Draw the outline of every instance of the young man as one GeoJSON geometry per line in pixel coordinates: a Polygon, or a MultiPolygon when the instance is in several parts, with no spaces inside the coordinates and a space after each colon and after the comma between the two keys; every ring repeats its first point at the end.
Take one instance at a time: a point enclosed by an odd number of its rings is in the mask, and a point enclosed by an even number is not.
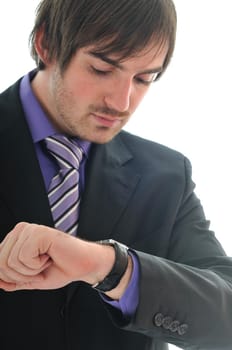
{"type": "Polygon", "coordinates": [[[121,349],[167,349],[167,342],[188,349],[230,349],[232,341],[231,331],[232,321],[232,260],[228,258],[210,230],[199,201],[194,193],[190,163],[181,154],[155,143],[133,136],[121,130],[141,101],[152,82],[160,78],[168,65],[174,49],[176,26],[176,15],[172,0],[56,0],[43,0],[40,4],[31,38],[32,52],[38,68],[24,77],[0,96],[1,127],[0,148],[1,169],[0,178],[1,239],[0,250],[1,325],[0,336],[1,349],[53,349],[60,350],[121,349]]]}

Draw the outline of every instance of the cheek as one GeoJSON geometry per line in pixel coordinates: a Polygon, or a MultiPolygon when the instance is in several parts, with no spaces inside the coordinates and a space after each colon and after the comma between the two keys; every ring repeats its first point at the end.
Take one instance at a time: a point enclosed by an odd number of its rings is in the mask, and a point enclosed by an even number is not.
{"type": "Polygon", "coordinates": [[[64,87],[65,89],[68,94],[73,96],[73,98],[78,100],[81,101],[84,99],[88,98],[89,94],[91,96],[92,86],[91,82],[87,79],[82,78],[78,73],[73,74],[72,75],[70,71],[69,74],[65,76],[64,87]]]}
{"type": "Polygon", "coordinates": [[[95,103],[94,102],[97,98],[98,100],[98,96],[100,97],[101,94],[98,88],[95,88],[95,86],[89,82],[85,81],[77,81],[75,85],[73,85],[73,89],[72,89],[74,97],[75,98],[81,103],[85,102],[89,104],[95,103]]]}
{"type": "Polygon", "coordinates": [[[95,78],[90,74],[84,70],[84,74],[82,71],[79,71],[72,75],[70,71],[66,79],[66,84],[67,88],[76,99],[82,103],[85,101],[89,104],[93,104],[97,103],[101,104],[104,99],[105,95],[109,89],[107,82],[100,81],[95,78]]]}

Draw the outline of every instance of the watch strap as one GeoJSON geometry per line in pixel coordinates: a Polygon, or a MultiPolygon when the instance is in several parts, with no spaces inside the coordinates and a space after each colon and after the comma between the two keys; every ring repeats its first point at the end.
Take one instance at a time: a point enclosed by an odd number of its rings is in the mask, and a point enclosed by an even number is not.
{"type": "Polygon", "coordinates": [[[115,261],[113,266],[111,270],[107,276],[101,281],[92,286],[95,289],[102,292],[106,292],[116,288],[125,272],[127,268],[128,262],[128,248],[124,245],[114,240],[110,239],[106,240],[102,240],[97,243],[108,245],[110,245],[114,248],[115,252],[115,261]]]}

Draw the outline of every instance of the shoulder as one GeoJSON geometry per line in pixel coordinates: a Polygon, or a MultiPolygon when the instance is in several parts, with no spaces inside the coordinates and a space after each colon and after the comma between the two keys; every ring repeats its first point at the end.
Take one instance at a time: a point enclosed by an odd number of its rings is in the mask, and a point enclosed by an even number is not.
{"type": "Polygon", "coordinates": [[[140,137],[129,133],[123,130],[118,136],[124,144],[130,151],[135,159],[143,166],[151,168],[155,166],[156,168],[160,167],[171,168],[178,165],[182,167],[185,162],[186,162],[186,158],[183,154],[176,150],[170,148],[164,145],[140,137]]]}
{"type": "Polygon", "coordinates": [[[23,112],[19,93],[19,87],[21,79],[1,93],[0,94],[0,109],[1,127],[5,127],[11,125],[15,122],[15,118],[17,118],[19,114],[23,112]]]}
{"type": "Polygon", "coordinates": [[[12,98],[19,98],[19,90],[20,82],[22,78],[19,79],[19,80],[14,83],[14,84],[10,86],[2,92],[0,94],[0,106],[4,106],[5,102],[12,98]]]}

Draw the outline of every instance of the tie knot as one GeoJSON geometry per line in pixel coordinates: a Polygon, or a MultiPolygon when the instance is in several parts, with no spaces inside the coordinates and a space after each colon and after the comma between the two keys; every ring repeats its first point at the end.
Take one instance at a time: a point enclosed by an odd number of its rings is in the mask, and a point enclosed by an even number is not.
{"type": "Polygon", "coordinates": [[[83,150],[69,138],[63,135],[55,135],[45,138],[45,144],[47,149],[54,158],[55,158],[59,165],[61,169],[73,168],[78,169],[79,169],[80,164],[83,157],[83,150]]]}

